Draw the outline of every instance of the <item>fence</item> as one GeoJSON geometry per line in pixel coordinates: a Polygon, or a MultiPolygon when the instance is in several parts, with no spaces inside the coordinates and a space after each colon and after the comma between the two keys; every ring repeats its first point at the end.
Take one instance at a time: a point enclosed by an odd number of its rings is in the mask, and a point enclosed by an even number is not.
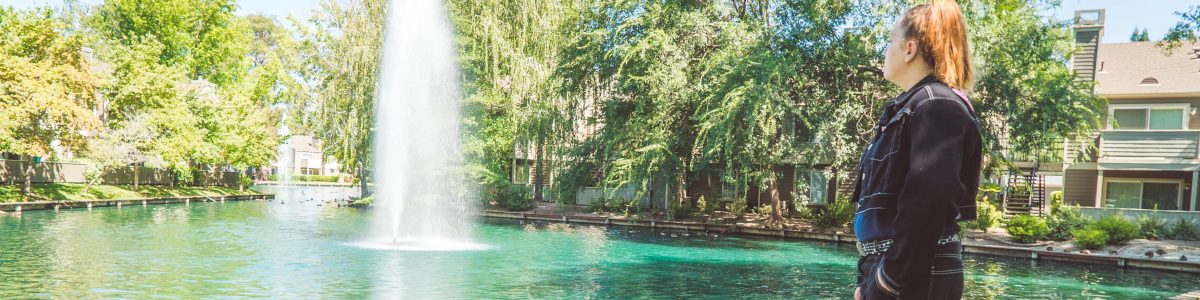
{"type": "MultiPolygon", "coordinates": [[[[18,160],[4,160],[0,167],[0,184],[22,184],[25,179],[25,168],[32,164],[33,170],[31,183],[84,183],[86,179],[85,174],[87,166],[81,163],[59,162],[37,162],[18,160]]],[[[136,176],[138,185],[168,185],[177,184],[176,176],[170,170],[145,167],[128,167],[108,170],[100,175],[101,184],[118,185],[133,185],[136,176]]],[[[241,174],[237,172],[220,172],[194,171],[191,185],[198,186],[238,186],[241,174]]]]}

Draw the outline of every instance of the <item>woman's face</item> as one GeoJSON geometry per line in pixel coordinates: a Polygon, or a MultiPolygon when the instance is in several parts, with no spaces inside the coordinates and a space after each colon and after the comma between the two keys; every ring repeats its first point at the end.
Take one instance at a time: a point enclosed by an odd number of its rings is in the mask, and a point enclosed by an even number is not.
{"type": "Polygon", "coordinates": [[[885,50],[885,57],[883,69],[884,78],[895,83],[898,77],[909,64],[914,56],[911,52],[910,48],[915,48],[915,43],[905,40],[900,20],[897,22],[889,34],[889,43],[885,50]]]}

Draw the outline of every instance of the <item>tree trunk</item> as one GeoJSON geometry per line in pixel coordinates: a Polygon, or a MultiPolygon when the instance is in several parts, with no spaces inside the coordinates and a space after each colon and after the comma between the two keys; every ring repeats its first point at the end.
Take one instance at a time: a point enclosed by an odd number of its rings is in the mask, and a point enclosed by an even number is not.
{"type": "Polygon", "coordinates": [[[140,168],[136,166],[132,166],[133,172],[133,189],[134,191],[138,191],[139,187],[139,178],[140,168]]]}
{"type": "Polygon", "coordinates": [[[535,152],[536,165],[535,169],[534,188],[534,197],[536,202],[543,202],[543,169],[544,165],[543,156],[543,146],[542,139],[539,137],[535,152]]]}
{"type": "Polygon", "coordinates": [[[359,183],[360,191],[360,197],[366,197],[370,194],[367,186],[366,169],[360,165],[358,168],[359,183]]]}
{"type": "Polygon", "coordinates": [[[775,171],[772,172],[773,177],[768,183],[772,207],[771,220],[778,222],[782,222],[783,218],[782,213],[782,204],[779,188],[779,172],[775,171]]]}

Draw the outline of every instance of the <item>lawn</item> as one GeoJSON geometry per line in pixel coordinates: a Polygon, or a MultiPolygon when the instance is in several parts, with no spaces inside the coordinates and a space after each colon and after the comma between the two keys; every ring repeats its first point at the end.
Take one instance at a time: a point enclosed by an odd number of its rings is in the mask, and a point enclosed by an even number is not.
{"type": "MultiPolygon", "coordinates": [[[[34,184],[32,188],[33,194],[27,201],[67,200],[91,200],[124,199],[181,196],[213,196],[247,194],[258,194],[250,189],[240,192],[236,188],[220,187],[205,187],[183,186],[177,187],[155,186],[139,186],[137,190],[127,185],[101,185],[93,186],[84,194],[84,184],[66,183],[52,183],[50,184],[34,184]]],[[[21,185],[0,185],[0,202],[11,202],[26,201],[21,195],[21,185]]]]}

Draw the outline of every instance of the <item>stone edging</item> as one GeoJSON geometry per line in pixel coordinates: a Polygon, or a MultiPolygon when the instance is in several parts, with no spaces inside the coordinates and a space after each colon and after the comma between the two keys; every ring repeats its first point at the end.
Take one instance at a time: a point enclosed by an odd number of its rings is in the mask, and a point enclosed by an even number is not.
{"type": "MultiPolygon", "coordinates": [[[[710,224],[690,222],[629,220],[604,217],[577,216],[484,210],[479,212],[480,216],[490,218],[544,221],[601,225],[611,225],[692,231],[714,232],[741,235],[810,240],[852,244],[857,241],[854,234],[814,232],[780,229],[766,229],[747,226],[710,224]]],[[[969,241],[963,240],[964,253],[990,255],[1032,259],[1036,261],[1053,261],[1079,263],[1126,268],[1137,268],[1179,272],[1200,273],[1200,262],[1155,259],[1129,258],[1098,254],[1087,254],[1056,252],[1018,247],[973,244],[969,241]]]]}
{"type": "Polygon", "coordinates": [[[193,201],[202,202],[214,202],[260,200],[273,199],[275,195],[269,194],[247,194],[245,195],[204,196],[166,197],[131,199],[95,200],[70,200],[48,201],[1,203],[0,204],[0,211],[11,213],[19,211],[42,210],[50,210],[80,208],[86,208],[110,206],[121,206],[159,204],[188,203],[193,201]]]}

